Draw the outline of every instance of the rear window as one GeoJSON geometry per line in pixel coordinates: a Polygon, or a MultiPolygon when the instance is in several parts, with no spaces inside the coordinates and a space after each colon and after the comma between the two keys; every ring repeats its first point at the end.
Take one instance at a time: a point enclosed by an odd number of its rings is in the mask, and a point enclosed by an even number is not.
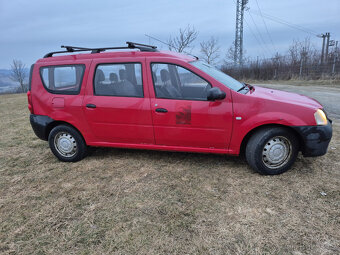
{"type": "Polygon", "coordinates": [[[59,94],[78,94],[80,90],[85,68],[85,65],[65,65],[61,66],[48,66],[40,68],[40,73],[42,81],[44,86],[49,92],[59,94]]]}

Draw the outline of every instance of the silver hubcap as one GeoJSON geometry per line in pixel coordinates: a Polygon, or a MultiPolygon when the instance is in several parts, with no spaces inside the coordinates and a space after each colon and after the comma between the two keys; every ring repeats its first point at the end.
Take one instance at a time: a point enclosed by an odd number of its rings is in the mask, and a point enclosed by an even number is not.
{"type": "Polygon", "coordinates": [[[292,152],[292,146],[290,141],[286,138],[281,136],[277,136],[269,140],[265,145],[262,152],[262,158],[263,162],[268,168],[275,169],[280,167],[286,164],[289,160],[291,156],[292,152]]]}
{"type": "Polygon", "coordinates": [[[56,149],[62,156],[67,157],[71,157],[75,155],[77,151],[77,144],[75,139],[69,133],[65,132],[58,132],[54,139],[54,144],[56,149]]]}

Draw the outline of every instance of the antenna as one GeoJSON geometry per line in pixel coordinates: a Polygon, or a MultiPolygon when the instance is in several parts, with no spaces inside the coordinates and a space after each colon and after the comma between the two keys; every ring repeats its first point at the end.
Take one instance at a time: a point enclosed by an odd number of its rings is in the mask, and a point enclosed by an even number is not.
{"type": "MultiPolygon", "coordinates": [[[[170,44],[156,38],[152,36],[146,34],[144,35],[150,39],[156,40],[157,41],[168,46],[172,46],[170,44]]],[[[196,60],[200,59],[196,56],[192,54],[185,51],[181,51],[184,53],[191,56],[196,58],[196,60]]]]}

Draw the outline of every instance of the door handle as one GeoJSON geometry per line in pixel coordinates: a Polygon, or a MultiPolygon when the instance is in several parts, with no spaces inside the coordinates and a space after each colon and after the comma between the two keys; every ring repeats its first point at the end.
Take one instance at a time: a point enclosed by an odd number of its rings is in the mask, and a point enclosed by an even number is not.
{"type": "Polygon", "coordinates": [[[158,108],[154,111],[162,113],[166,113],[169,111],[167,109],[163,108],[158,108]]]}
{"type": "Polygon", "coordinates": [[[94,104],[86,104],[86,107],[89,108],[96,108],[96,105],[94,104]]]}

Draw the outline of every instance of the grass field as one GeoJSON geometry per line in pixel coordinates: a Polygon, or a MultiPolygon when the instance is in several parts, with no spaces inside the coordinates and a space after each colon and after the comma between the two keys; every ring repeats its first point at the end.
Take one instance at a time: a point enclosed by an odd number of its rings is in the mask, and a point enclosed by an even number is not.
{"type": "Polygon", "coordinates": [[[0,254],[296,254],[340,254],[340,125],[334,125],[334,133],[328,154],[318,158],[304,158],[300,156],[292,170],[279,176],[261,176],[250,169],[243,159],[226,156],[100,148],[94,149],[86,159],[76,163],[61,163],[50,152],[47,142],[39,140],[34,134],[29,124],[25,95],[2,95],[0,101],[0,254]]]}

